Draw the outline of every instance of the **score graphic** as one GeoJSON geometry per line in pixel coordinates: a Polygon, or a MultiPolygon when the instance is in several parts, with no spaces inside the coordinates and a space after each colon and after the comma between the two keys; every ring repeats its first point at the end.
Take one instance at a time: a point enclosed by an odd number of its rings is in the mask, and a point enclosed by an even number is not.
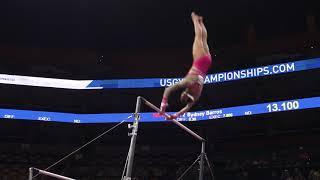
{"type": "Polygon", "coordinates": [[[299,109],[299,101],[295,100],[296,101],[288,101],[281,103],[276,103],[268,104],[267,107],[268,112],[275,112],[282,111],[295,110],[299,109]]]}
{"type": "Polygon", "coordinates": [[[15,116],[10,114],[6,114],[2,117],[5,118],[10,119],[14,119],[15,117],[15,116]]]}
{"type": "Polygon", "coordinates": [[[38,117],[38,120],[45,121],[51,121],[51,118],[49,117],[41,116],[43,117],[38,117]]]}

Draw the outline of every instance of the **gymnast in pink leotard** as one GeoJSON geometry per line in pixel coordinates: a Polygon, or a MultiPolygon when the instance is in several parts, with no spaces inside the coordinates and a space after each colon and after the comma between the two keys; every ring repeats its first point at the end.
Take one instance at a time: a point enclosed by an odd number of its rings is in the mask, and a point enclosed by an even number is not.
{"type": "Polygon", "coordinates": [[[186,106],[176,113],[172,115],[167,119],[175,119],[186,112],[189,111],[196,101],[200,98],[203,87],[204,80],[209,68],[210,68],[212,61],[207,42],[207,31],[205,26],[203,22],[203,17],[199,16],[193,12],[191,16],[194,26],[195,35],[193,45],[193,63],[188,73],[183,80],[178,83],[166,88],[164,92],[160,108],[162,114],[164,114],[168,105],[168,99],[171,93],[179,89],[185,89],[181,94],[180,99],[182,103],[186,103],[186,106]]]}

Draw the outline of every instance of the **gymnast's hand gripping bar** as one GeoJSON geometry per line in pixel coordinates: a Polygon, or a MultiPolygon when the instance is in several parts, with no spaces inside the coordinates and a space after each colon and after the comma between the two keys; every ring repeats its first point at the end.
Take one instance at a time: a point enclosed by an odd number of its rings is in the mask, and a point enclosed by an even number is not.
{"type": "MultiPolygon", "coordinates": [[[[178,121],[174,119],[172,120],[171,121],[187,132],[199,140],[203,142],[206,140],[204,139],[200,136],[188,128],[178,121]]],[[[148,106],[159,113],[160,113],[160,109],[145,99],[146,98],[140,97],[147,106],[148,106]]],[[[171,117],[170,116],[170,115],[166,113],[163,115],[167,118],[171,117]]]]}

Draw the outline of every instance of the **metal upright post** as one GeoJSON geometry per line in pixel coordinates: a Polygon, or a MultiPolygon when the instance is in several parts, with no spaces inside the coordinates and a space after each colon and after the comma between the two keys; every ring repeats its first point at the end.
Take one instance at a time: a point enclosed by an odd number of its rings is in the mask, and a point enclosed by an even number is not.
{"type": "Polygon", "coordinates": [[[29,169],[29,176],[28,180],[32,180],[33,178],[33,168],[31,166],[29,169]]]}
{"type": "Polygon", "coordinates": [[[200,165],[199,176],[199,180],[203,180],[204,174],[204,166],[205,152],[205,141],[202,141],[202,145],[200,159],[200,165]]]}
{"type": "Polygon", "coordinates": [[[132,128],[132,133],[128,134],[131,135],[131,141],[129,150],[128,155],[128,162],[126,172],[126,176],[125,174],[124,180],[131,180],[131,177],[133,164],[135,149],[136,140],[138,128],[138,123],[140,119],[140,114],[139,116],[141,104],[141,98],[140,96],[138,97],[137,98],[135,113],[135,118],[134,122],[132,126],[129,126],[129,128],[132,128]]]}

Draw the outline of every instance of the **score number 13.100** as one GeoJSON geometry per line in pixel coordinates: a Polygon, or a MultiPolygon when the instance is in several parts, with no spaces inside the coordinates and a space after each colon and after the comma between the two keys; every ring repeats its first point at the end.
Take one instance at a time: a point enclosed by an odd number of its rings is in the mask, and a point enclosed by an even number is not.
{"type": "Polygon", "coordinates": [[[279,103],[272,103],[267,105],[267,108],[268,112],[275,112],[282,111],[295,110],[299,109],[299,101],[295,100],[296,101],[287,101],[279,103]]]}

